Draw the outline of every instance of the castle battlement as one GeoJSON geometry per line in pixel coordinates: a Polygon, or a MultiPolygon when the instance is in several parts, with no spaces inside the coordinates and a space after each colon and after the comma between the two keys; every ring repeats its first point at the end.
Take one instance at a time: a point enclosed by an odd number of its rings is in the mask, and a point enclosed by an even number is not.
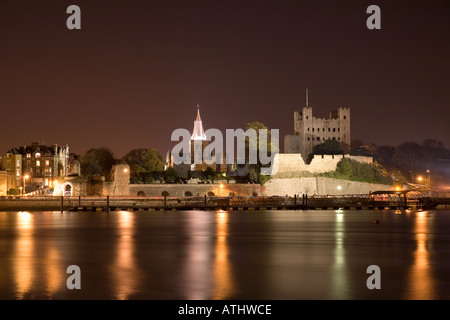
{"type": "Polygon", "coordinates": [[[350,146],[350,107],[341,107],[330,112],[328,119],[324,118],[317,118],[313,116],[312,107],[308,106],[302,108],[302,111],[294,111],[294,134],[284,136],[285,149],[285,153],[300,153],[306,159],[309,154],[313,153],[314,146],[324,143],[327,140],[334,140],[340,143],[344,150],[350,146]]]}

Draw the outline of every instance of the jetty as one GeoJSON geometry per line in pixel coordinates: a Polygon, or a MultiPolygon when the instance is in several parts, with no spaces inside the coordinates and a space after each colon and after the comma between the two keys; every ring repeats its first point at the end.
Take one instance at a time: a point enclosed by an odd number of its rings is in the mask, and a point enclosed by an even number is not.
{"type": "Polygon", "coordinates": [[[285,196],[219,197],[215,196],[153,197],[70,197],[38,196],[34,197],[16,196],[6,196],[0,197],[0,211],[62,211],[75,212],[98,211],[162,211],[185,210],[308,210],[382,210],[389,209],[393,210],[406,209],[428,210],[433,209],[450,209],[450,198],[440,197],[431,197],[409,198],[395,193],[387,194],[380,192],[375,192],[367,195],[315,195],[311,196],[305,195],[285,196]]]}

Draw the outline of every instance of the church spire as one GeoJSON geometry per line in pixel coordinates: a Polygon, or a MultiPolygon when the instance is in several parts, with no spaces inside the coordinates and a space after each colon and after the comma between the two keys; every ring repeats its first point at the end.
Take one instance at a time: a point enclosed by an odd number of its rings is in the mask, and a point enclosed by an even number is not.
{"type": "Polygon", "coordinates": [[[199,105],[197,105],[198,110],[197,111],[197,116],[195,121],[194,122],[194,126],[193,133],[191,137],[191,140],[206,140],[206,136],[203,129],[201,117],[200,116],[199,105]]]}

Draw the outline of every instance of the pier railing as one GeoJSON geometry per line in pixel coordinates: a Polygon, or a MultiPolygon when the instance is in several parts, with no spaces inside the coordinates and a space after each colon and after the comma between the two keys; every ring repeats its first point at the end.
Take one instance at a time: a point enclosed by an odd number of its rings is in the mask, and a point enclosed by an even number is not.
{"type": "Polygon", "coordinates": [[[13,196],[0,197],[0,210],[34,210],[89,211],[144,210],[215,210],[219,209],[228,210],[289,210],[332,209],[405,209],[409,208],[418,209],[432,209],[439,205],[450,206],[450,198],[431,198],[427,197],[411,199],[404,197],[388,197],[356,194],[358,195],[319,195],[309,196],[305,195],[297,196],[260,196],[244,197],[240,196],[226,197],[211,196],[157,197],[80,197],[25,196],[27,197],[13,196]]]}

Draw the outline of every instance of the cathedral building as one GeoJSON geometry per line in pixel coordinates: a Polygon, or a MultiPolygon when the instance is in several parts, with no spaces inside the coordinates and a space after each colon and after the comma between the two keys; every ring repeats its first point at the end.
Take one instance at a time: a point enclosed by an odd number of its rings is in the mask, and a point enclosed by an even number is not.
{"type": "MultiPolygon", "coordinates": [[[[225,155],[222,156],[222,164],[215,163],[209,164],[204,160],[212,160],[203,158],[203,152],[210,142],[207,138],[205,132],[200,114],[199,106],[197,106],[197,113],[190,141],[190,165],[183,164],[177,165],[173,164],[172,158],[169,151],[167,154],[165,168],[172,167],[176,170],[179,175],[183,177],[187,177],[189,171],[195,175],[195,172],[201,172],[211,168],[214,172],[223,173],[227,173],[227,166],[225,162],[225,155]]],[[[213,152],[212,157],[216,157],[215,152],[213,152]]]]}

